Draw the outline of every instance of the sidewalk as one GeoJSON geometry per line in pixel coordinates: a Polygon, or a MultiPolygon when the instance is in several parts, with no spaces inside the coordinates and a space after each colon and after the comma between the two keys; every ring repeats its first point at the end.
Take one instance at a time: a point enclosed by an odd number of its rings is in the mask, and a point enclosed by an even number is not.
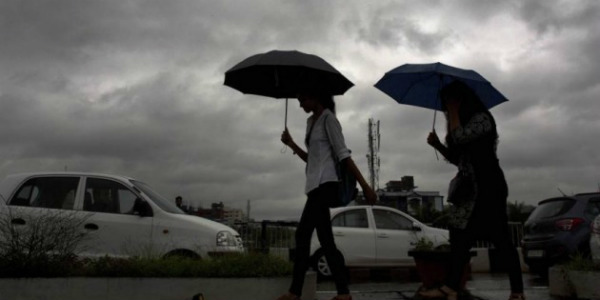
{"type": "MultiPolygon", "coordinates": [[[[402,299],[400,300],[413,299],[421,283],[415,282],[391,282],[359,283],[351,284],[350,288],[354,300],[376,299],[383,300],[402,299]]],[[[510,288],[508,278],[506,274],[474,273],[472,280],[468,281],[467,288],[471,293],[474,300],[507,300],[510,293],[510,288]]],[[[547,281],[542,280],[538,277],[527,273],[523,273],[526,300],[559,300],[559,298],[551,297],[549,293],[547,281]]],[[[335,285],[331,282],[322,282],[317,285],[317,300],[328,300],[335,296],[335,285]]]]}

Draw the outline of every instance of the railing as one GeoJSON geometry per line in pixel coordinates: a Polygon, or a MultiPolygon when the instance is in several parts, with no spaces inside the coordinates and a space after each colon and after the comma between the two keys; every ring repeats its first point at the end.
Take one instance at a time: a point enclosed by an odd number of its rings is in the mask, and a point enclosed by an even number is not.
{"type": "MultiPolygon", "coordinates": [[[[282,255],[286,256],[289,250],[295,248],[295,232],[298,222],[276,221],[263,221],[261,222],[243,222],[235,223],[233,227],[239,232],[243,241],[246,250],[252,252],[258,252],[267,253],[275,251],[280,251],[282,255]]],[[[509,222],[509,234],[514,245],[518,247],[521,245],[521,241],[523,237],[523,225],[518,222],[509,222]]],[[[476,241],[474,248],[491,248],[491,243],[485,241],[476,241]]]]}
{"type": "MultiPolygon", "coordinates": [[[[512,242],[515,247],[519,247],[521,246],[521,242],[523,238],[523,224],[519,222],[508,222],[509,228],[509,236],[512,242]]],[[[475,247],[480,248],[491,248],[492,246],[491,242],[485,241],[477,241],[475,247]]]]}
{"type": "Polygon", "coordinates": [[[239,222],[234,224],[233,228],[236,229],[241,236],[246,250],[252,252],[257,252],[268,253],[272,249],[279,249],[287,253],[287,249],[291,249],[295,248],[295,233],[298,222],[280,221],[268,221],[267,220],[260,222],[239,222]]]}

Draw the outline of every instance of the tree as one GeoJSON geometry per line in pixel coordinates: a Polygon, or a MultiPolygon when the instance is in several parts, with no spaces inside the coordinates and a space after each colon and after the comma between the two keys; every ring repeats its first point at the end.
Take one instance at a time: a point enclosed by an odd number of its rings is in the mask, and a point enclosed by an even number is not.
{"type": "Polygon", "coordinates": [[[515,200],[514,202],[508,202],[507,205],[507,212],[509,221],[514,222],[524,223],[527,219],[530,212],[526,212],[526,206],[524,202],[520,202],[515,200]]]}

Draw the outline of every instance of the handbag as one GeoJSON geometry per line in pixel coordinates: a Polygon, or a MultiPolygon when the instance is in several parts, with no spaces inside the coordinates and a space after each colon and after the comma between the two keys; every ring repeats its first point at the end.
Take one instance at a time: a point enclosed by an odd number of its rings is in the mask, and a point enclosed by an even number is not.
{"type": "Polygon", "coordinates": [[[466,172],[462,171],[458,171],[454,178],[450,182],[448,192],[448,197],[447,201],[450,203],[456,204],[472,198],[474,193],[474,183],[472,179],[466,172]]]}

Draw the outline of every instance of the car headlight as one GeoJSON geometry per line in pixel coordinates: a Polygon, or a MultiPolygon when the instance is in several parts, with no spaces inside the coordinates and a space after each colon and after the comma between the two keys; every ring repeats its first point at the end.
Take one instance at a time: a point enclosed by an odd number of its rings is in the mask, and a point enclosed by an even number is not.
{"type": "Polygon", "coordinates": [[[233,234],[227,231],[222,231],[217,233],[216,242],[217,242],[217,246],[235,246],[236,242],[235,238],[233,234]]]}

